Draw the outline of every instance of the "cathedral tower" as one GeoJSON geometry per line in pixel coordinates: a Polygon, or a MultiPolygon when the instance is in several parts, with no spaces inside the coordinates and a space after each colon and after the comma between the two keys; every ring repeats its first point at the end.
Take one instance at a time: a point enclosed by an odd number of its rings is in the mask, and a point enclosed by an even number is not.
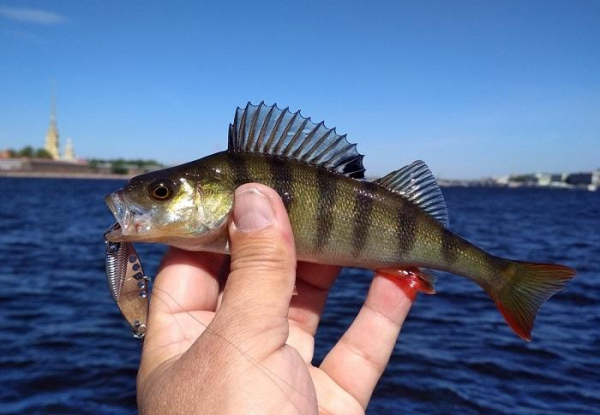
{"type": "Polygon", "coordinates": [[[74,149],[71,138],[67,138],[67,140],[63,157],[63,160],[72,162],[77,160],[76,159],[74,149]]]}
{"type": "Polygon", "coordinates": [[[59,135],[56,122],[56,118],[55,89],[53,85],[50,124],[46,136],[45,148],[54,160],[58,160],[60,158],[59,147],[59,135]]]}

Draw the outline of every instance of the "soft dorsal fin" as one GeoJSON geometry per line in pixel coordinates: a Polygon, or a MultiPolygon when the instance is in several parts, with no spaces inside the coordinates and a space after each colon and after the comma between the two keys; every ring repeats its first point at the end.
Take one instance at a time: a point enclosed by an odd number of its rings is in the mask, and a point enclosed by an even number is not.
{"type": "Polygon", "coordinates": [[[440,222],[445,226],[449,226],[449,218],[443,195],[433,175],[427,166],[423,161],[418,160],[375,181],[378,184],[398,193],[411,201],[431,216],[440,222]]]}
{"type": "Polygon", "coordinates": [[[357,152],[356,145],[348,142],[345,135],[338,135],[335,130],[325,127],[323,122],[316,124],[309,118],[302,117],[299,111],[292,113],[288,108],[280,109],[277,105],[267,106],[262,102],[256,106],[248,103],[245,109],[238,108],[236,112],[234,122],[229,128],[229,140],[228,151],[235,152],[266,154],[278,157],[298,160],[310,164],[323,167],[341,174],[355,178],[363,178],[365,170],[362,163],[363,156],[357,152]]]}

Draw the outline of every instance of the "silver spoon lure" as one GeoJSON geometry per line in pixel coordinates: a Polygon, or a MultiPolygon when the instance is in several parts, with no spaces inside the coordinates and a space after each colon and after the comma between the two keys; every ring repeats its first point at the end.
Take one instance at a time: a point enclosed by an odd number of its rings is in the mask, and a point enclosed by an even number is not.
{"type": "MultiPolygon", "coordinates": [[[[123,316],[132,328],[134,338],[143,339],[145,335],[149,306],[149,298],[150,278],[144,272],[139,257],[132,244],[127,242],[110,242],[105,239],[106,251],[106,271],[109,289],[123,316]]],[[[105,233],[106,234],[121,227],[116,221],[105,233]]]]}

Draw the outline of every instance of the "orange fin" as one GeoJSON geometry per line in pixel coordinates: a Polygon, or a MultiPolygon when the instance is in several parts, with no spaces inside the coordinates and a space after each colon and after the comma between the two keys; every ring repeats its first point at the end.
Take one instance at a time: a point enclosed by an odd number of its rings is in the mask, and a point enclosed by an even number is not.
{"type": "Polygon", "coordinates": [[[518,336],[527,341],[531,341],[531,333],[536,315],[540,308],[547,299],[562,289],[565,284],[575,275],[575,270],[561,265],[523,262],[519,261],[510,261],[510,265],[505,272],[506,283],[498,290],[488,290],[508,324],[518,336]]]}
{"type": "Polygon", "coordinates": [[[435,289],[434,284],[436,279],[432,272],[428,270],[415,267],[407,267],[409,268],[395,269],[380,269],[375,272],[391,277],[403,279],[407,281],[412,289],[429,294],[435,294],[435,289]]]}

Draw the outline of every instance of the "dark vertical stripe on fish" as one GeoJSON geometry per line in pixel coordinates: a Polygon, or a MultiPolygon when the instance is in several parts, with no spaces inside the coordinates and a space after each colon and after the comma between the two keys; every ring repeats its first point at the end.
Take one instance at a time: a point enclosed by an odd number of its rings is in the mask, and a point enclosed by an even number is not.
{"type": "Polygon", "coordinates": [[[246,159],[243,154],[232,152],[229,155],[228,161],[231,169],[233,173],[233,178],[236,185],[237,186],[247,183],[252,181],[249,173],[246,159]]]}
{"type": "Polygon", "coordinates": [[[337,181],[322,168],[317,168],[316,177],[318,192],[317,215],[317,229],[315,245],[318,251],[328,244],[334,224],[334,212],[337,188],[337,181]]]}
{"type": "Polygon", "coordinates": [[[375,193],[378,185],[370,182],[364,182],[364,187],[357,188],[354,201],[354,207],[353,211],[354,215],[354,220],[352,236],[353,254],[356,258],[360,255],[366,245],[369,228],[371,224],[371,217],[375,193]]]}
{"type": "Polygon", "coordinates": [[[454,263],[458,258],[458,253],[456,243],[458,240],[452,232],[446,229],[442,229],[442,254],[445,262],[449,265],[454,263]]]}
{"type": "Polygon", "coordinates": [[[285,207],[289,214],[291,205],[293,201],[293,174],[291,168],[290,163],[274,157],[266,157],[269,163],[271,178],[272,176],[273,187],[281,197],[285,207]]]}
{"type": "Polygon", "coordinates": [[[396,228],[398,243],[397,247],[398,249],[398,259],[405,258],[410,252],[412,250],[416,240],[416,219],[415,210],[408,202],[404,202],[399,207],[397,213],[396,224],[397,228],[396,228]]]}

